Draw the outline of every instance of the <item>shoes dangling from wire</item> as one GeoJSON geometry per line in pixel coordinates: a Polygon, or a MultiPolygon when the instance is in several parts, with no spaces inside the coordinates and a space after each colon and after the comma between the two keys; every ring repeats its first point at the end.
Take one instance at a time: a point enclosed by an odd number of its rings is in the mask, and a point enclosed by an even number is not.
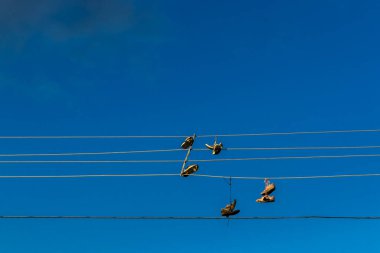
{"type": "Polygon", "coordinates": [[[205,145],[208,149],[212,150],[212,154],[214,155],[218,155],[222,150],[223,148],[223,144],[221,143],[217,144],[219,143],[216,143],[216,140],[212,146],[208,144],[205,144],[205,145]]]}
{"type": "Polygon", "coordinates": [[[271,182],[267,179],[265,179],[265,187],[263,191],[261,193],[262,197],[256,200],[256,202],[261,203],[268,203],[276,201],[274,196],[270,196],[270,194],[274,192],[276,188],[274,183],[269,183],[271,182]]]}
{"type": "Polygon", "coordinates": [[[198,171],[199,167],[196,163],[195,165],[190,165],[185,169],[184,169],[182,173],[181,171],[181,176],[183,177],[187,177],[192,174],[198,171]]]}
{"type": "Polygon", "coordinates": [[[231,203],[226,205],[226,207],[221,209],[221,215],[227,217],[235,215],[239,213],[241,211],[239,210],[235,210],[236,204],[236,200],[235,200],[231,203]]]}

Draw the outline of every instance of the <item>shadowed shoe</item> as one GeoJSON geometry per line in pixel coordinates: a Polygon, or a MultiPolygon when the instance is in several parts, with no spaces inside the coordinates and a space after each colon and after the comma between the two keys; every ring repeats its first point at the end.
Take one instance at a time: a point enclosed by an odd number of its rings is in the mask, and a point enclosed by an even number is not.
{"type": "Polygon", "coordinates": [[[194,138],[192,137],[187,137],[183,143],[182,142],[181,146],[183,149],[187,149],[192,146],[194,142],[194,138]]]}
{"type": "Polygon", "coordinates": [[[275,201],[275,197],[273,196],[265,195],[260,198],[256,200],[256,202],[261,203],[266,203],[273,202],[275,201]]]}
{"type": "Polygon", "coordinates": [[[272,191],[273,193],[275,189],[275,185],[274,183],[270,183],[272,184],[268,184],[265,188],[264,191],[261,192],[261,195],[268,195],[272,193],[272,191]]]}
{"type": "Polygon", "coordinates": [[[221,209],[221,215],[227,217],[235,215],[239,213],[241,211],[239,210],[234,210],[236,205],[236,200],[235,200],[230,204],[226,205],[226,207],[221,209]]]}
{"type": "Polygon", "coordinates": [[[209,149],[213,151],[212,154],[215,155],[219,154],[222,150],[223,149],[223,145],[222,143],[216,144],[218,143],[214,143],[214,145],[212,146],[208,144],[205,144],[205,146],[209,149]]]}
{"type": "Polygon", "coordinates": [[[191,165],[187,167],[181,174],[181,176],[186,177],[190,176],[189,175],[194,173],[198,171],[199,167],[198,165],[191,165]]]}

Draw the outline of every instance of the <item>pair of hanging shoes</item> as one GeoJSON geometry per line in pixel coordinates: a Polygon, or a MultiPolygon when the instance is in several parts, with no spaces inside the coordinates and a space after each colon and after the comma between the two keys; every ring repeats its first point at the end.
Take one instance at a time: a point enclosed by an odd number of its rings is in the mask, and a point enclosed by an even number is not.
{"type": "MultiPolygon", "coordinates": [[[[192,174],[198,171],[199,167],[199,166],[195,164],[196,165],[190,165],[185,169],[182,171],[180,175],[184,177],[187,177],[192,174]]],[[[183,149],[187,149],[191,148],[194,143],[194,137],[192,136],[188,137],[185,140],[181,145],[181,146],[183,149]]]]}
{"type": "Polygon", "coordinates": [[[265,187],[263,191],[261,193],[262,197],[256,200],[256,202],[261,203],[268,203],[276,201],[274,196],[270,196],[270,194],[274,192],[276,188],[274,183],[270,183],[268,179],[265,179],[265,187]]]}
{"type": "Polygon", "coordinates": [[[236,206],[236,200],[233,201],[233,202],[227,205],[226,206],[226,207],[221,209],[221,215],[227,217],[235,215],[239,213],[241,211],[239,210],[234,210],[236,206]]]}
{"type": "Polygon", "coordinates": [[[221,143],[219,143],[219,144],[215,142],[213,146],[209,145],[210,144],[205,144],[205,145],[208,149],[212,150],[212,154],[215,155],[219,154],[221,152],[223,148],[223,144],[221,143]]]}
{"type": "Polygon", "coordinates": [[[187,177],[192,174],[198,171],[199,167],[199,166],[195,164],[196,165],[191,165],[186,168],[186,170],[185,168],[183,172],[181,172],[181,176],[186,177],[187,177]]]}
{"type": "MultiPolygon", "coordinates": [[[[215,155],[219,154],[222,150],[223,148],[223,144],[221,143],[216,143],[216,140],[213,145],[205,144],[208,149],[212,150],[212,154],[215,155]]],[[[187,137],[183,143],[182,142],[181,146],[183,149],[187,149],[191,147],[194,143],[194,137],[190,136],[191,137],[187,137]]]]}

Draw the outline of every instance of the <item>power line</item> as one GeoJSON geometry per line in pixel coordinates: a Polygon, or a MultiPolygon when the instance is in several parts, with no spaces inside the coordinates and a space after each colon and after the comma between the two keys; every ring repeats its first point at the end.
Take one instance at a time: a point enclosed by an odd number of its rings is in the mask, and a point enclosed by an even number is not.
{"type": "Polygon", "coordinates": [[[198,138],[215,137],[237,137],[258,136],[264,136],[285,135],[297,135],[318,134],[325,134],[346,133],[365,133],[376,132],[380,132],[380,129],[368,129],[366,130],[337,130],[317,131],[308,131],[288,132],[281,132],[261,133],[256,133],[236,134],[220,134],[198,135],[198,138]]]}
{"type": "Polygon", "coordinates": [[[373,174],[350,174],[332,175],[312,176],[294,176],[274,177],[253,177],[233,176],[224,176],[212,175],[194,174],[193,176],[203,177],[212,178],[216,178],[229,179],[227,178],[246,180],[264,180],[267,178],[269,178],[273,180],[291,180],[312,179],[320,179],[337,178],[341,178],[362,177],[379,177],[380,175],[380,174],[376,173],[371,173],[373,174]]]}
{"type": "MultiPolygon", "coordinates": [[[[189,136],[183,135],[123,135],[109,135],[111,136],[103,135],[94,135],[92,136],[0,136],[0,139],[126,139],[133,138],[131,139],[144,138],[148,139],[151,138],[185,138],[189,136]]],[[[201,135],[197,135],[198,138],[219,137],[233,137],[256,136],[262,136],[285,135],[295,135],[318,134],[324,134],[347,133],[363,133],[380,132],[380,129],[366,129],[362,130],[337,130],[315,131],[308,131],[286,132],[281,132],[259,133],[232,134],[215,134],[201,135]]]]}
{"type": "Polygon", "coordinates": [[[41,178],[39,179],[49,178],[91,178],[112,177],[170,177],[175,176],[179,177],[179,173],[175,174],[98,174],[78,175],[14,175],[6,176],[2,175],[1,174],[0,179],[23,179],[21,178],[30,179],[34,179],[41,178]]]}
{"type": "MultiPolygon", "coordinates": [[[[305,176],[293,176],[271,177],[260,177],[238,176],[227,176],[217,175],[199,174],[195,174],[189,175],[192,177],[213,178],[218,179],[227,179],[250,180],[263,180],[267,178],[274,180],[291,180],[314,179],[344,178],[367,177],[380,177],[380,173],[373,173],[371,174],[351,174],[329,175],[305,176]]],[[[108,178],[115,177],[113,178],[124,177],[178,177],[181,175],[171,173],[173,174],[94,174],[72,175],[7,175],[1,175],[0,179],[37,179],[70,178],[108,178]]]]}
{"type": "Polygon", "coordinates": [[[89,219],[100,220],[293,220],[316,219],[329,219],[352,220],[380,220],[380,216],[259,216],[237,217],[232,218],[218,217],[196,216],[6,216],[2,215],[4,216],[0,216],[0,219],[70,219],[74,220],[83,219],[91,220],[89,219]]]}
{"type": "MultiPolygon", "coordinates": [[[[4,154],[0,154],[0,157],[22,157],[45,156],[79,156],[102,155],[118,155],[127,154],[150,153],[173,152],[182,152],[187,150],[181,149],[161,149],[157,150],[143,150],[121,151],[117,151],[95,152],[78,152],[56,153],[30,153],[4,154]]],[[[380,146],[320,146],[318,147],[254,147],[232,148],[226,148],[223,150],[232,151],[257,150],[318,150],[324,150],[347,149],[376,149],[380,148],[380,146]]],[[[209,151],[209,149],[198,148],[192,150],[199,151],[209,151]]]]}
{"type": "MultiPolygon", "coordinates": [[[[231,151],[231,150],[235,151],[256,150],[325,150],[346,149],[376,149],[380,148],[380,146],[317,146],[313,147],[253,147],[233,148],[226,148],[223,150],[231,151]]],[[[205,151],[209,149],[207,149],[193,149],[196,151],[205,151]]]]}
{"type": "Polygon", "coordinates": [[[58,163],[67,164],[77,163],[88,164],[93,164],[104,163],[102,164],[111,163],[181,163],[184,161],[180,160],[29,160],[21,161],[23,160],[16,161],[18,160],[15,160],[11,161],[0,161],[0,164],[60,164],[58,163]]]}
{"type": "Polygon", "coordinates": [[[129,135],[107,136],[103,135],[104,136],[0,136],[0,139],[136,139],[141,138],[145,139],[158,138],[185,138],[188,136],[168,135],[161,136],[157,135],[146,135],[148,136],[140,135],[142,136],[134,135],[136,136],[130,135],[129,135]]]}
{"type": "MultiPolygon", "coordinates": [[[[61,163],[63,164],[83,163],[91,164],[104,163],[102,164],[111,163],[165,163],[182,163],[182,160],[11,160],[7,161],[1,160],[0,164],[57,164],[61,163]]],[[[350,155],[341,155],[307,156],[290,156],[268,157],[263,157],[241,158],[234,158],[212,159],[200,159],[188,160],[191,162],[214,162],[237,161],[244,161],[267,160],[282,160],[305,159],[318,159],[341,158],[349,158],[372,157],[380,157],[380,154],[354,154],[350,155]]]]}
{"type": "MultiPolygon", "coordinates": [[[[118,155],[127,154],[150,153],[173,152],[182,152],[187,150],[181,149],[161,149],[157,150],[143,150],[121,151],[117,151],[95,152],[77,152],[55,153],[30,153],[4,154],[0,154],[0,157],[22,157],[45,156],[79,156],[102,155],[118,155]]],[[[223,150],[232,151],[257,150],[324,150],[347,149],[376,149],[380,148],[380,146],[322,146],[318,147],[256,147],[230,148],[226,148],[223,150]]],[[[198,148],[192,150],[199,151],[209,151],[209,149],[198,148]]]]}
{"type": "Polygon", "coordinates": [[[162,150],[148,150],[128,151],[120,151],[100,152],[81,152],[61,153],[46,153],[40,154],[42,153],[26,154],[0,154],[0,157],[23,157],[30,156],[28,157],[37,156],[71,156],[92,155],[106,155],[121,154],[125,154],[146,153],[152,153],[169,152],[184,151],[184,149],[164,149],[162,150]]]}
{"type": "Polygon", "coordinates": [[[244,161],[265,160],[282,160],[303,159],[322,159],[327,158],[325,159],[332,158],[349,158],[370,157],[380,157],[380,154],[355,154],[351,155],[338,155],[308,156],[289,156],[269,157],[263,157],[243,158],[226,158],[222,159],[202,160],[191,160],[191,162],[215,162],[234,161],[244,161]]]}

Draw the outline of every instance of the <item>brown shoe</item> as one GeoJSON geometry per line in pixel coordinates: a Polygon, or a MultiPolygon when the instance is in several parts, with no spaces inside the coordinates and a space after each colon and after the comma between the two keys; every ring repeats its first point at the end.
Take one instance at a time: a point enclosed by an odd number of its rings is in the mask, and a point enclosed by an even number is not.
{"type": "Polygon", "coordinates": [[[183,143],[182,142],[181,146],[183,149],[187,149],[192,146],[194,142],[194,138],[192,137],[187,137],[183,143]]]}
{"type": "Polygon", "coordinates": [[[241,212],[239,211],[241,210],[235,210],[231,211],[231,210],[222,209],[221,211],[221,215],[227,217],[235,215],[241,212]]]}
{"type": "Polygon", "coordinates": [[[256,200],[256,202],[261,203],[266,203],[273,202],[275,201],[275,197],[273,196],[265,195],[260,198],[256,200]]]}
{"type": "Polygon", "coordinates": [[[187,167],[181,174],[181,176],[186,177],[190,176],[189,175],[194,173],[198,171],[199,167],[198,165],[191,165],[187,167]]]}
{"type": "Polygon", "coordinates": [[[227,205],[226,206],[226,207],[221,209],[221,215],[227,217],[235,215],[239,213],[241,211],[239,210],[234,210],[236,205],[236,200],[233,201],[233,202],[227,205]]]}
{"type": "Polygon", "coordinates": [[[222,143],[216,144],[218,143],[214,143],[214,145],[212,146],[208,144],[205,144],[207,148],[213,151],[212,154],[215,155],[219,154],[221,152],[223,148],[223,144],[222,143]]]}
{"type": "Polygon", "coordinates": [[[264,191],[261,192],[261,195],[268,195],[275,191],[275,184],[271,183],[272,184],[268,184],[265,188],[264,191]]]}

